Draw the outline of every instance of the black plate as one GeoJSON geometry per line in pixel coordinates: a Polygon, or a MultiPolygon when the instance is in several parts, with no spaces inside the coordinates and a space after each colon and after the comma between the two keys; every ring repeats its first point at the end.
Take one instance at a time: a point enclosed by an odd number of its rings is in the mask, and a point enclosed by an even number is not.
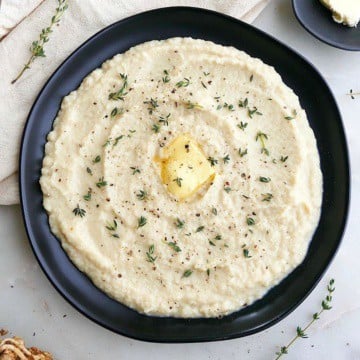
{"type": "Polygon", "coordinates": [[[46,275],[59,292],[79,311],[102,326],[124,335],[143,340],[161,342],[187,342],[221,340],[244,336],[263,330],[283,318],[298,306],[317,284],[340,244],[348,208],[349,190],[349,170],[347,148],[341,118],[335,101],[326,83],[313,66],[293,51],[268,35],[236,19],[215,12],[194,8],[174,7],[150,11],[125,19],[110,26],[95,35],[75,51],[55,72],[41,91],[30,113],[23,136],[20,159],[20,188],[22,209],[27,233],[36,256],[46,275]],[[220,44],[234,46],[274,66],[289,86],[299,95],[302,105],[306,110],[317,140],[321,159],[321,166],[324,176],[324,194],[321,219],[304,262],[284,280],[264,297],[249,307],[220,319],[179,319],[144,316],[111,299],[93,285],[91,281],[72,264],[49,228],[47,215],[42,206],[42,195],[39,184],[39,180],[46,137],[51,128],[62,98],[77,87],[85,76],[115,54],[126,51],[130,47],[149,40],[170,38],[176,36],[190,36],[213,41],[220,44]]]}
{"type": "Polygon", "coordinates": [[[360,26],[353,28],[339,24],[333,21],[331,11],[324,7],[319,0],[292,0],[294,12],[301,25],[310,33],[320,40],[333,46],[341,49],[355,51],[360,51],[360,26]]]}

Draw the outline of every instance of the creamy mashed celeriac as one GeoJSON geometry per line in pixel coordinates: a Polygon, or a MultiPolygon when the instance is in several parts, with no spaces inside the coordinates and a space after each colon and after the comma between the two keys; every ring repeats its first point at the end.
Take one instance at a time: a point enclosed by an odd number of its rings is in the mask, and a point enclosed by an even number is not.
{"type": "Polygon", "coordinates": [[[90,278],[96,286],[118,301],[146,314],[180,317],[214,317],[227,314],[250,304],[261,297],[302,262],[319,218],[322,195],[322,178],[315,138],[297,96],[285,84],[273,68],[239,50],[189,38],[175,38],[164,41],[152,41],[136,46],[106,62],[84,79],[80,87],[65,97],[46,144],[41,179],[44,206],[49,215],[50,226],[74,264],[90,278]]]}

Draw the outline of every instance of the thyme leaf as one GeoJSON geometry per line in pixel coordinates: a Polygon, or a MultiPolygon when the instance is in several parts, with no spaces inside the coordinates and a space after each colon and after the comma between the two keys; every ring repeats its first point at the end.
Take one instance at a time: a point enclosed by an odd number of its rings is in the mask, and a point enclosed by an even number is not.
{"type": "Polygon", "coordinates": [[[177,246],[175,242],[170,242],[168,243],[167,243],[169,247],[170,247],[176,252],[180,252],[182,251],[180,247],[178,245],[177,246]]]}
{"type": "Polygon", "coordinates": [[[147,219],[143,216],[141,216],[138,220],[138,228],[145,226],[147,223],[147,219]]]}

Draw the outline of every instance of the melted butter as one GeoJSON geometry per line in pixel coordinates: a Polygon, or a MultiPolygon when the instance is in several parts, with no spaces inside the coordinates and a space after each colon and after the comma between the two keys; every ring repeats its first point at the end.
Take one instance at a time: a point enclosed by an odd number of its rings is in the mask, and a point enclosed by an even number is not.
{"type": "Polygon", "coordinates": [[[179,200],[183,200],[193,195],[203,186],[211,182],[215,176],[215,172],[207,160],[205,155],[200,146],[189,134],[183,134],[175,138],[167,147],[163,149],[163,157],[153,159],[160,164],[161,172],[161,178],[168,191],[179,200]]]}

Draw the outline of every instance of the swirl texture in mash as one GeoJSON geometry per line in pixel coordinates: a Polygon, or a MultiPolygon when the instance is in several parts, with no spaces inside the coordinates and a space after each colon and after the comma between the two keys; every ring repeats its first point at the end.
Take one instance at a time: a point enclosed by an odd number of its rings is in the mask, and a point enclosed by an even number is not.
{"type": "MultiPolygon", "coordinates": [[[[216,317],[236,311],[260,298],[302,262],[319,219],[322,194],[322,178],[315,138],[297,96],[285,84],[273,68],[237,49],[191,38],[175,38],[164,41],[152,41],[136,46],[106,62],[84,79],[80,87],[64,98],[53,129],[48,136],[40,181],[51,228],[76,266],[90,277],[94,284],[119,302],[146,314],[180,317],[216,317]],[[171,142],[184,134],[195,141],[214,173],[209,181],[189,197],[179,200],[171,193],[161,177],[161,158],[171,142]]],[[[173,179],[179,188],[185,179],[173,179]]]]}

